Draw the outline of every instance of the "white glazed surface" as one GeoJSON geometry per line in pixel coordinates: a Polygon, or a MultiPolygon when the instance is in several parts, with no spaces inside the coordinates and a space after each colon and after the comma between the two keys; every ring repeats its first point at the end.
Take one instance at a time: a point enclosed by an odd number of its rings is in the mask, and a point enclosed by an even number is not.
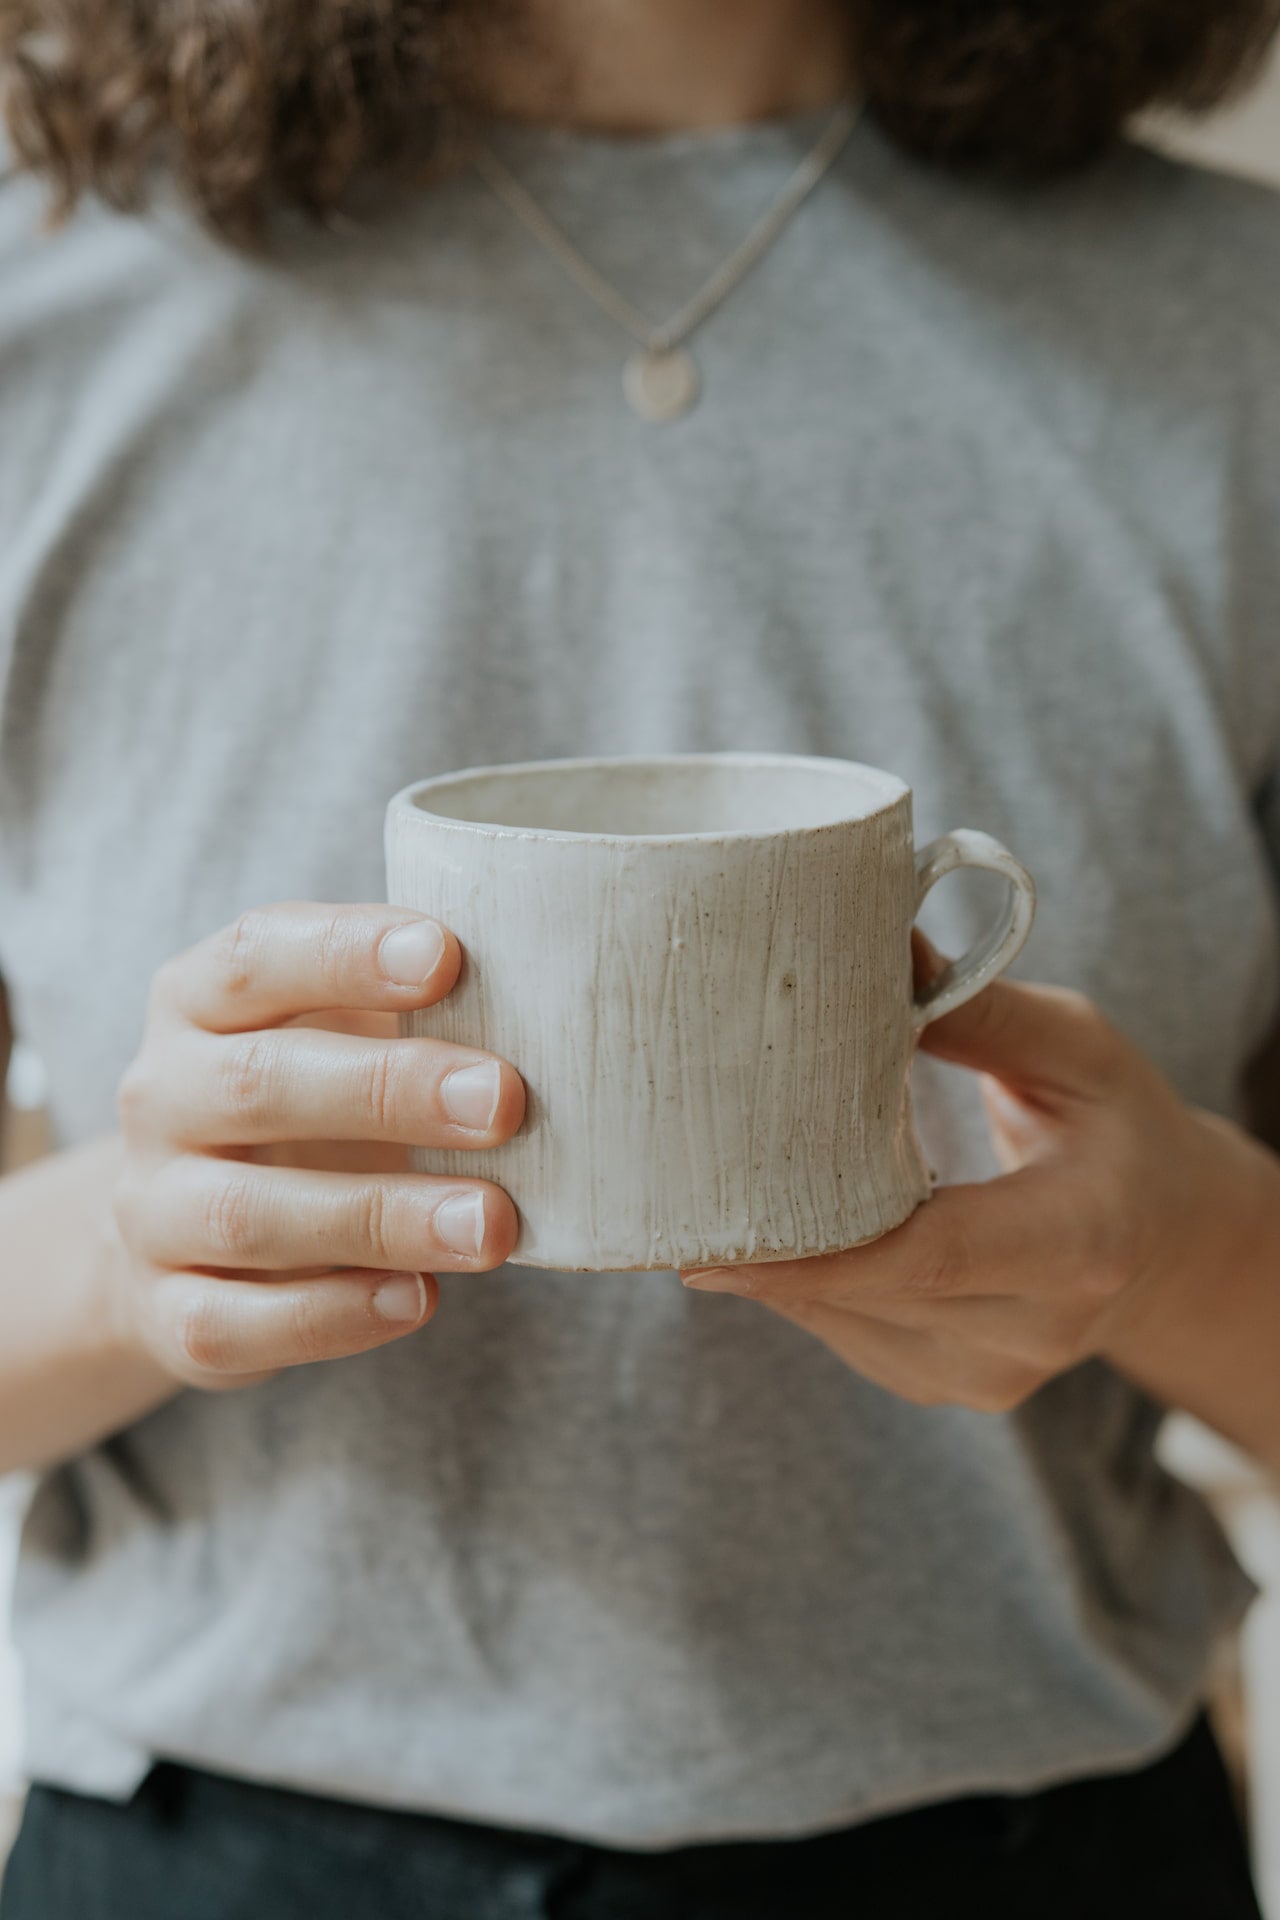
{"type": "Polygon", "coordinates": [[[466,956],[458,985],[441,1005],[404,1017],[403,1031],[483,1046],[509,1058],[525,1076],[528,1117],[515,1139],[482,1155],[415,1148],[412,1163],[423,1172],[486,1174],[508,1189],[522,1217],[515,1264],[564,1270],[654,1270],[834,1251],[899,1225],[929,1193],[929,1178],[911,1121],[909,1079],[916,1027],[909,938],[919,895],[909,790],[892,776],[849,764],[765,755],[706,755],[659,762],[557,763],[540,768],[484,770],[403,790],[387,807],[388,899],[437,916],[457,933],[466,956]]]}

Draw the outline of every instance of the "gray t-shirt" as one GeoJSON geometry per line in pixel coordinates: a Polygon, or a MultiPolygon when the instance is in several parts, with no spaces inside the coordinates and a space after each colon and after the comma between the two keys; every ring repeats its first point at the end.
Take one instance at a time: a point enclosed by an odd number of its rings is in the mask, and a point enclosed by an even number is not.
{"type": "MultiPolygon", "coordinates": [[[[895,769],[915,786],[919,837],[967,823],[1003,836],[1039,877],[1041,917],[1018,972],[1087,989],[1193,1100],[1236,1113],[1242,1069],[1279,1005],[1280,212],[1271,196],[1128,150],[1085,176],[1036,190],[969,183],[910,165],[867,124],[771,253],[698,338],[704,398],[679,425],[643,425],[621,395],[627,341],[469,174],[332,235],[286,220],[270,262],[223,253],[167,204],[145,222],[88,209],[54,239],[37,238],[35,188],[0,184],[0,958],[21,1030],[45,1056],[62,1140],[109,1128],[155,966],[255,901],[382,898],[382,805],[410,778],[464,764],[567,754],[754,747],[847,755],[895,769]]],[[[1143,1760],[1177,1736],[1199,1692],[1208,1642],[1249,1591],[1207,1513],[1152,1460],[1158,1412],[1100,1363],[1074,1369],[1009,1417],[913,1406],[859,1379],[809,1336],[741,1299],[687,1295],[673,1275],[576,1277],[511,1271],[454,1280],[422,1337],[231,1395],[182,1397],[42,1483],[27,1527],[17,1596],[36,1775],[124,1796],[158,1753],[301,1788],[646,1846],[708,1836],[800,1833],[967,1789],[1016,1788],[1143,1760]]],[[[776,193],[815,129],[812,121],[653,141],[505,131],[505,155],[606,273],[655,316],[676,308],[776,193]]],[[[972,1078],[922,1061],[916,1096],[926,1147],[946,1180],[995,1171],[972,1078]]],[[[988,898],[952,880],[936,895],[935,936],[957,949],[984,923],[988,898]]]]}

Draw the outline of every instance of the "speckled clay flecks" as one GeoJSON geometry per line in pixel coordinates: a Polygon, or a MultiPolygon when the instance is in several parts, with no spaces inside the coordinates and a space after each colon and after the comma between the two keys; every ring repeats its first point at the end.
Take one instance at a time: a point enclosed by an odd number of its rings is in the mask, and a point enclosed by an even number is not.
{"type": "MultiPolygon", "coordinates": [[[[419,1171],[486,1175],[507,1188],[522,1215],[516,1264],[565,1270],[658,1270],[823,1252],[868,1239],[902,1222],[931,1190],[910,1115],[909,1072],[919,1018],[912,1000],[910,937],[923,879],[956,864],[995,865],[1012,879],[1019,911],[981,957],[984,981],[1010,959],[1030,923],[1030,885],[1007,853],[982,836],[941,860],[934,842],[918,880],[909,791],[891,777],[842,763],[776,756],[697,756],[698,763],[757,780],[749,825],[759,817],[759,781],[776,782],[781,807],[790,766],[812,786],[816,766],[835,782],[847,771],[846,818],[787,830],[641,836],[511,829],[433,815],[448,799],[441,782],[418,783],[390,801],[386,832],[389,900],[437,916],[456,932],[466,955],[458,985],[443,1003],[402,1018],[403,1031],[492,1049],[518,1065],[529,1091],[527,1121],[513,1141],[483,1154],[413,1149],[419,1171]]],[[[947,1003],[973,990],[962,968],[947,1003]]],[[[644,770],[624,762],[632,789],[644,770]]],[[[671,761],[648,763],[657,782],[671,761]]]]}

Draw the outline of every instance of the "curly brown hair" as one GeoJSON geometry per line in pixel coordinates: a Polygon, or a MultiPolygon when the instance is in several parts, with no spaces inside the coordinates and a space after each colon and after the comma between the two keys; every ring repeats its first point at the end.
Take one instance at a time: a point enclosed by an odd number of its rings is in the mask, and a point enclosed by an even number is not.
{"type": "MultiPolygon", "coordinates": [[[[406,176],[423,167],[432,154],[472,28],[502,0],[210,0],[0,0],[0,102],[18,160],[50,181],[61,212],[89,189],[122,209],[138,206],[149,170],[158,162],[175,170],[203,219],[228,239],[251,242],[271,204],[290,203],[322,215],[334,209],[355,177],[373,172],[406,176]]],[[[1040,171],[1082,163],[1105,147],[1137,111],[1154,106],[1206,109],[1253,75],[1280,22],[1280,0],[848,0],[859,75],[871,110],[893,138],[917,155],[954,163],[992,163],[1040,171]]]]}

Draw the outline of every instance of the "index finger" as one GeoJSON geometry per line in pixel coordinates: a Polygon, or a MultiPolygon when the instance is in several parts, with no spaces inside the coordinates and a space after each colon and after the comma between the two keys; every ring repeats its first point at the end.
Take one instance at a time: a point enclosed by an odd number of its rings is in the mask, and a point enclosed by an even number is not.
{"type": "Polygon", "coordinates": [[[208,1030],[225,1033],[246,1032],[284,1022],[297,1015],[334,1009],[407,1010],[432,1004],[452,990],[462,962],[457,937],[433,919],[397,906],[286,901],[249,909],[230,924],[162,964],[152,983],[153,1005],[208,1030]]]}

